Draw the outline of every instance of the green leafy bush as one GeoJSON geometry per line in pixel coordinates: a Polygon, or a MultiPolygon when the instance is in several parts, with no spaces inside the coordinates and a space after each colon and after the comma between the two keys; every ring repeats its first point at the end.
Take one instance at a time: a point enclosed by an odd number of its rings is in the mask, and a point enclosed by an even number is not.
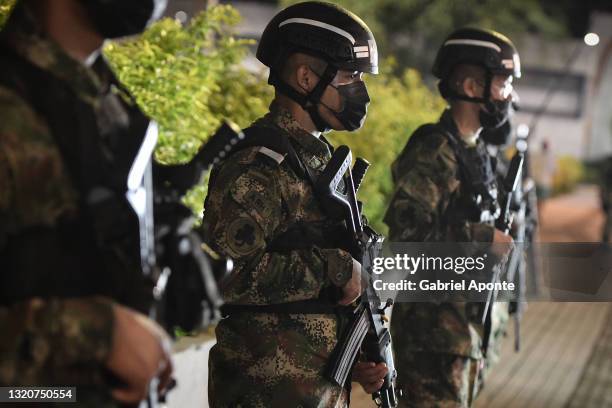
{"type": "MultiPolygon", "coordinates": [[[[251,40],[236,39],[230,30],[240,19],[238,12],[230,6],[221,5],[207,9],[195,16],[186,27],[172,19],[164,19],[154,24],[141,36],[133,40],[109,43],[104,51],[119,78],[133,94],[144,111],[160,124],[160,138],[156,151],[156,157],[160,162],[171,163],[187,161],[220,124],[223,119],[229,119],[244,127],[266,111],[272,96],[271,90],[260,76],[248,72],[241,64],[251,40]]],[[[186,196],[186,201],[198,215],[202,209],[207,183],[203,183],[186,196]]]]}
{"type": "Polygon", "coordinates": [[[17,0],[0,0],[0,28],[2,28],[12,9],[16,1],[17,0]]]}

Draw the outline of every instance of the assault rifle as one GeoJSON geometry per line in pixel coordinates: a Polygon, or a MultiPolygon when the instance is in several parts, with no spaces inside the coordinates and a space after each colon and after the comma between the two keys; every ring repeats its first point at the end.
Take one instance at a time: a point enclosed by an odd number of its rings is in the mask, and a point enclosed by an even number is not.
{"type": "Polygon", "coordinates": [[[343,217],[348,231],[352,239],[353,257],[362,260],[362,270],[367,272],[361,276],[366,288],[351,315],[351,324],[339,342],[325,373],[326,377],[341,387],[345,386],[360,350],[364,352],[368,361],[387,363],[388,373],[381,388],[371,396],[379,407],[388,408],[398,407],[395,385],[397,374],[394,363],[390,331],[385,325],[386,320],[385,311],[393,303],[390,298],[382,308],[381,301],[373,286],[371,266],[374,258],[378,256],[382,248],[383,237],[375,232],[372,228],[365,224],[360,205],[356,197],[356,192],[370,164],[362,159],[357,159],[354,178],[351,168],[352,156],[350,149],[344,145],[337,148],[326,167],[315,183],[315,190],[326,210],[332,216],[343,217]]]}
{"type": "MultiPolygon", "coordinates": [[[[515,225],[513,237],[515,241],[520,244],[526,244],[532,240],[532,232],[534,225],[534,220],[530,219],[529,208],[529,200],[532,193],[533,184],[526,171],[521,171],[521,180],[514,192],[512,199],[511,209],[514,213],[514,223],[515,225]]],[[[510,302],[509,312],[513,315],[515,329],[514,336],[515,351],[520,351],[520,324],[526,303],[524,299],[526,290],[526,271],[527,267],[525,255],[525,251],[518,247],[513,251],[508,264],[508,280],[516,283],[517,292],[516,299],[510,302]]],[[[517,138],[515,145],[518,154],[522,155],[525,163],[527,153],[528,145],[527,141],[528,131],[517,131],[517,138]]]]}
{"type": "MultiPolygon", "coordinates": [[[[507,234],[510,232],[514,216],[512,205],[515,194],[522,182],[522,172],[524,160],[524,151],[518,150],[511,159],[507,174],[502,183],[502,197],[500,201],[502,211],[496,222],[495,227],[507,234]]],[[[485,327],[485,332],[483,340],[483,348],[486,352],[491,333],[491,314],[493,305],[497,297],[497,290],[491,290],[488,294],[482,318],[482,323],[485,327]]],[[[494,266],[492,281],[493,285],[499,280],[501,273],[508,266],[506,261],[494,266]]],[[[516,249],[513,249],[509,259],[511,259],[515,256],[521,256],[516,249]]]]}

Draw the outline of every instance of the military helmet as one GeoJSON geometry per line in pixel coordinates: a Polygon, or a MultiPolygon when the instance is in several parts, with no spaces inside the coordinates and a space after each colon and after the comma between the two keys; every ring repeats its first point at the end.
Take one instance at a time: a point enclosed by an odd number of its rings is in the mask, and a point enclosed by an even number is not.
{"type": "Polygon", "coordinates": [[[481,66],[487,71],[487,75],[511,75],[517,78],[521,78],[521,71],[519,55],[514,45],[510,39],[496,31],[474,28],[463,28],[455,31],[445,39],[437,54],[432,70],[433,75],[442,80],[446,79],[451,75],[454,68],[460,64],[467,64],[481,66]]]}
{"type": "Polygon", "coordinates": [[[378,74],[378,56],[376,42],[371,31],[363,21],[356,15],[334,4],[316,1],[307,1],[290,6],[279,12],[269,23],[265,29],[260,40],[256,55],[259,60],[273,71],[281,69],[284,62],[288,56],[295,52],[300,52],[320,58],[337,69],[378,74]]]}

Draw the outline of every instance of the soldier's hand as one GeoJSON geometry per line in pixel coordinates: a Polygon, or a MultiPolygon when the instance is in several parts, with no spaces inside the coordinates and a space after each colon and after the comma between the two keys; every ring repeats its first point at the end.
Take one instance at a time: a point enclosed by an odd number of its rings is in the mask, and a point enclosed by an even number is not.
{"type": "Polygon", "coordinates": [[[384,377],[388,374],[388,369],[385,363],[380,363],[376,364],[372,362],[357,362],[353,370],[352,377],[353,381],[358,382],[367,393],[371,394],[379,390],[382,386],[384,382],[384,377]]]}
{"type": "Polygon", "coordinates": [[[348,305],[354,301],[360,296],[362,291],[361,278],[361,264],[353,258],[353,266],[351,279],[342,287],[342,297],[338,303],[342,305],[348,305]]]}
{"type": "Polygon", "coordinates": [[[513,238],[509,235],[498,229],[495,229],[492,250],[494,256],[501,260],[505,259],[511,251],[513,242],[513,238]]]}
{"type": "Polygon", "coordinates": [[[115,317],[112,348],[107,363],[108,368],[125,386],[112,390],[113,398],[120,402],[128,404],[136,403],[146,398],[151,380],[157,377],[159,381],[158,392],[162,393],[168,385],[171,379],[172,367],[170,355],[171,342],[164,330],[152,320],[141,314],[120,305],[114,305],[114,317],[115,317]]]}

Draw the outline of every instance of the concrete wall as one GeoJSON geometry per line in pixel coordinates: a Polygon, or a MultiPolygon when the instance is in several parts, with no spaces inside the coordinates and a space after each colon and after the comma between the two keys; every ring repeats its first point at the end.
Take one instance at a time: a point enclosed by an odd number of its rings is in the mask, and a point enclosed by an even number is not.
{"type": "MultiPolygon", "coordinates": [[[[582,113],[580,117],[562,117],[543,114],[531,136],[531,144],[537,150],[543,138],[549,140],[551,149],[555,155],[569,155],[582,159],[593,159],[593,152],[600,152],[607,122],[607,136],[610,140],[611,112],[609,101],[612,96],[612,63],[609,62],[603,77],[597,83],[598,67],[606,48],[606,44],[612,42],[612,15],[599,13],[592,16],[591,30],[600,34],[601,41],[599,45],[594,47],[587,47],[582,39],[554,42],[539,37],[527,36],[518,40],[517,44],[524,67],[548,69],[554,71],[562,71],[566,69],[566,64],[572,53],[576,51],[577,55],[569,70],[571,74],[584,76],[585,82],[582,113]],[[596,140],[599,147],[591,147],[596,140]],[[594,131],[598,137],[593,137],[594,131]]],[[[541,88],[533,89],[522,87],[520,80],[515,84],[521,98],[543,99],[545,91],[541,88]]],[[[569,94],[555,93],[551,101],[552,107],[563,107],[575,101],[567,99],[569,94]]],[[[521,112],[517,113],[517,123],[531,123],[534,113],[521,112]]]]}
{"type": "Polygon", "coordinates": [[[592,27],[593,32],[599,33],[600,39],[598,58],[595,65],[595,75],[593,83],[593,93],[592,112],[590,119],[585,152],[586,157],[593,160],[612,155],[612,14],[599,14],[594,16],[592,27]]]}

